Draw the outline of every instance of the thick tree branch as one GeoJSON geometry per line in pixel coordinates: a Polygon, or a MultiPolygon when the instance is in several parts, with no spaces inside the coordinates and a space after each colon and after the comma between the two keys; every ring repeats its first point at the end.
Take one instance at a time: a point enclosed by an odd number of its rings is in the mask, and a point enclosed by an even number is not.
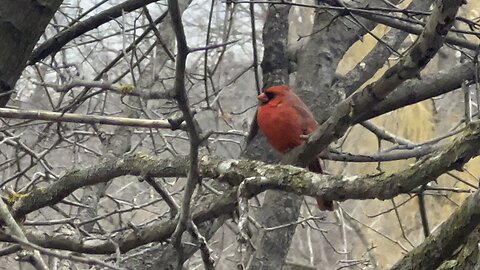
{"type": "MultiPolygon", "coordinates": [[[[318,196],[335,200],[358,199],[388,199],[431,181],[443,173],[460,167],[471,158],[478,155],[478,146],[480,142],[480,123],[473,123],[463,134],[459,136],[442,151],[419,161],[405,170],[390,175],[364,176],[334,176],[314,174],[301,168],[285,165],[267,165],[260,161],[240,160],[227,160],[215,157],[205,156],[200,161],[201,174],[205,177],[217,178],[222,181],[237,185],[247,178],[246,186],[249,196],[253,196],[267,189],[275,189],[288,191],[303,195],[318,196]]],[[[116,161],[108,161],[88,169],[72,172],[64,176],[45,189],[37,189],[28,196],[22,198],[13,205],[13,213],[19,217],[42,207],[56,203],[75,190],[83,186],[109,180],[120,175],[140,175],[146,171],[149,175],[164,177],[187,175],[188,161],[187,157],[179,158],[162,159],[141,154],[127,156],[116,161]]],[[[37,231],[26,231],[29,241],[45,247],[92,253],[107,254],[115,252],[115,247],[109,239],[86,239],[58,234],[49,234],[37,231]]],[[[116,241],[120,249],[124,252],[141,245],[155,241],[164,241],[170,237],[175,229],[177,222],[171,220],[142,227],[135,231],[120,235],[116,241]]],[[[233,212],[236,204],[236,190],[232,189],[216,200],[206,204],[202,209],[195,210],[192,215],[192,220],[197,224],[233,212]]],[[[15,241],[4,234],[0,240],[5,241],[15,241]]]]}
{"type": "Polygon", "coordinates": [[[406,255],[391,268],[393,270],[401,270],[414,269],[422,270],[435,269],[445,260],[451,256],[460,245],[466,242],[471,232],[477,228],[480,222],[480,191],[477,191],[466,199],[463,203],[461,207],[456,210],[440,227],[438,231],[426,238],[424,242],[415,248],[406,255]]]}
{"type": "Polygon", "coordinates": [[[57,53],[62,47],[72,40],[89,31],[98,27],[103,24],[121,16],[124,12],[130,12],[145,6],[150,3],[157,1],[158,0],[129,0],[103,11],[96,15],[89,18],[84,21],[79,22],[54,36],[41,44],[33,51],[28,62],[29,66],[43,59],[49,55],[57,53]]]}
{"type": "MultiPolygon", "coordinates": [[[[18,238],[17,242],[21,242],[22,245],[28,244],[28,240],[23,231],[11,214],[5,202],[0,198],[0,218],[6,226],[10,231],[10,232],[14,237],[18,238]]],[[[37,269],[44,270],[48,270],[48,268],[40,254],[37,250],[33,250],[32,258],[32,262],[33,266],[37,269]]]]}
{"type": "Polygon", "coordinates": [[[304,167],[308,164],[333,141],[343,136],[348,128],[371,109],[372,106],[385,99],[385,97],[406,80],[416,77],[419,73],[433,57],[442,45],[448,31],[453,23],[457,11],[463,0],[450,1],[444,0],[442,1],[438,0],[422,34],[418,38],[407,55],[406,55],[394,66],[386,71],[380,79],[361,90],[356,92],[338,105],[330,117],[312,134],[307,142],[291,151],[291,153],[282,161],[289,164],[294,164],[304,167]]]}
{"type": "Polygon", "coordinates": [[[475,80],[475,66],[472,62],[455,66],[447,70],[441,70],[429,76],[425,76],[420,80],[414,79],[406,82],[395,90],[383,100],[376,104],[371,109],[360,116],[355,122],[358,123],[397,109],[412,104],[437,96],[447,93],[460,88],[463,82],[475,80]]]}
{"type": "Polygon", "coordinates": [[[9,100],[13,89],[17,81],[25,67],[28,59],[35,45],[62,2],[61,0],[44,0],[33,3],[30,1],[0,1],[0,15],[1,13],[0,36],[2,41],[0,44],[0,107],[4,107],[9,100]]]}
{"type": "MultiPolygon", "coordinates": [[[[392,49],[397,50],[401,45],[409,34],[409,33],[399,29],[390,29],[390,31],[383,36],[381,40],[383,42],[378,42],[374,48],[353,68],[340,80],[336,84],[332,86],[333,88],[337,87],[342,88],[347,97],[360,87],[378,71],[385,63],[392,54],[392,49]]],[[[427,10],[433,1],[417,0],[419,1],[412,1],[407,9],[419,10],[423,11],[427,10]]]]}

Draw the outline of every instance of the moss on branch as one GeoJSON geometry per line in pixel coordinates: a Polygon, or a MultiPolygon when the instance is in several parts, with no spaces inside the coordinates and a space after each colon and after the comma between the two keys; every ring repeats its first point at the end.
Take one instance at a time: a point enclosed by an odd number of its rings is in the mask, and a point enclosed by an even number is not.
{"type": "MultiPolygon", "coordinates": [[[[269,189],[282,190],[307,195],[342,201],[349,199],[388,199],[426,183],[447,171],[460,168],[467,161],[478,154],[478,146],[480,142],[480,121],[469,125],[463,133],[441,151],[428,156],[402,171],[389,175],[367,176],[348,176],[320,175],[292,165],[269,165],[259,161],[226,159],[214,156],[203,156],[199,162],[202,177],[215,179],[236,186],[247,178],[246,186],[248,195],[252,196],[269,189]]],[[[113,159],[86,169],[76,170],[68,173],[49,186],[35,190],[29,196],[20,198],[13,204],[12,211],[15,216],[22,216],[40,208],[57,203],[79,188],[111,180],[117,177],[127,175],[149,175],[159,177],[186,177],[189,162],[187,157],[175,157],[164,159],[140,153],[113,159]]],[[[84,241],[79,237],[68,239],[39,234],[29,236],[29,241],[47,247],[71,250],[82,252],[107,254],[115,251],[113,245],[107,240],[84,241]]],[[[140,228],[138,232],[132,232],[119,236],[119,246],[123,252],[138,246],[155,241],[163,241],[169,238],[175,226],[175,222],[167,221],[140,228]]],[[[193,220],[198,223],[226,214],[230,214],[236,207],[236,191],[233,187],[227,194],[207,204],[203,204],[193,212],[193,220]]],[[[466,233],[478,222],[480,207],[474,207],[478,202],[470,200],[470,206],[461,208],[452,218],[452,228],[458,228],[466,233]],[[459,223],[453,223],[457,218],[459,223]]],[[[8,241],[8,236],[2,235],[0,240],[8,241]]],[[[454,246],[460,242],[452,242],[454,246]]],[[[477,199],[477,193],[473,198],[477,199]]],[[[458,229],[451,232],[456,233],[458,229]]]]}
{"type": "MultiPolygon", "coordinates": [[[[428,156],[402,171],[397,172],[390,175],[362,176],[321,175],[309,172],[304,169],[288,165],[269,165],[259,161],[226,159],[214,156],[203,156],[200,160],[201,177],[213,178],[237,187],[245,178],[250,178],[247,187],[249,194],[253,196],[268,189],[273,189],[286,191],[333,200],[343,201],[349,199],[389,199],[399,194],[408,192],[421,185],[429,182],[447,171],[460,168],[473,157],[478,156],[478,145],[480,145],[480,122],[476,122],[469,125],[463,133],[441,151],[428,156]]],[[[175,157],[163,159],[145,154],[139,153],[108,161],[89,168],[70,172],[51,185],[41,189],[33,191],[30,196],[19,199],[13,206],[13,214],[18,217],[43,207],[57,203],[76,190],[82,187],[108,181],[117,177],[127,175],[142,175],[147,174],[157,177],[186,177],[189,162],[187,157],[175,157]]]]}

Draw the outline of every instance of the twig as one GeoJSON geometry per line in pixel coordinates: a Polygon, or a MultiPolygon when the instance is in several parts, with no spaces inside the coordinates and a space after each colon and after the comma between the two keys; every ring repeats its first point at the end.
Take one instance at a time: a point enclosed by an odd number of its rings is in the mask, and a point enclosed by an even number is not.
{"type": "MultiPolygon", "coordinates": [[[[0,108],[0,117],[16,119],[23,119],[42,120],[56,122],[63,122],[87,124],[100,124],[122,126],[141,127],[148,128],[169,129],[173,126],[166,120],[156,120],[142,119],[119,117],[115,117],[95,115],[87,115],[68,113],[62,113],[39,110],[24,110],[0,108]]],[[[185,126],[180,126],[180,129],[185,129],[185,126]]]]}
{"type": "MultiPolygon", "coordinates": [[[[208,66],[208,48],[204,49],[204,71],[203,69],[204,75],[204,79],[203,77],[205,92],[205,99],[207,108],[210,108],[210,104],[208,90],[208,82],[207,77],[210,76],[208,66]]],[[[209,46],[210,40],[211,26],[214,8],[215,2],[214,0],[211,0],[210,10],[209,13],[207,29],[206,36],[205,47],[209,46]]]]}
{"type": "Polygon", "coordinates": [[[192,115],[185,87],[185,78],[186,60],[190,51],[188,47],[183,26],[179,5],[177,0],[168,0],[168,6],[172,23],[172,27],[175,33],[177,44],[177,52],[175,72],[175,79],[174,83],[175,95],[174,97],[184,117],[188,135],[190,140],[190,146],[189,157],[190,161],[184,195],[176,228],[172,236],[173,244],[176,249],[178,254],[177,269],[181,269],[183,264],[183,247],[181,239],[184,232],[188,227],[192,228],[194,233],[191,235],[200,240],[200,248],[206,270],[213,270],[214,266],[213,261],[203,238],[198,232],[195,232],[195,226],[191,219],[191,200],[196,187],[200,180],[200,175],[198,165],[198,149],[201,142],[200,133],[197,125],[192,115]]]}
{"type": "Polygon", "coordinates": [[[176,216],[178,212],[179,206],[175,201],[169,192],[151,176],[148,174],[140,178],[140,182],[141,181],[143,180],[153,187],[162,198],[167,204],[170,208],[170,215],[172,219],[176,216]]]}
{"type": "Polygon", "coordinates": [[[58,252],[52,251],[34,244],[28,242],[18,237],[12,236],[12,238],[22,245],[26,246],[34,250],[43,254],[56,257],[62,259],[64,259],[81,263],[90,265],[95,264],[109,269],[116,270],[125,269],[123,268],[118,268],[114,266],[97,259],[93,258],[83,257],[77,256],[72,254],[64,255],[58,252]]]}
{"type": "Polygon", "coordinates": [[[420,189],[418,193],[418,197],[419,209],[422,225],[423,230],[425,238],[426,237],[428,237],[430,233],[428,218],[426,210],[425,202],[424,191],[426,189],[427,185],[425,183],[420,189]]]}
{"type": "MultiPolygon", "coordinates": [[[[0,217],[3,221],[10,231],[12,235],[11,237],[15,239],[20,243],[24,245],[28,245],[29,244],[28,240],[23,231],[11,214],[5,202],[0,198],[0,217]]],[[[32,263],[35,268],[42,270],[47,270],[49,269],[43,260],[38,250],[33,250],[33,261],[32,263]]]]}
{"type": "Polygon", "coordinates": [[[360,154],[353,154],[346,152],[339,152],[335,150],[331,149],[330,152],[323,152],[318,156],[323,159],[335,161],[350,162],[384,162],[401,160],[413,158],[419,158],[432,153],[439,150],[442,146],[439,144],[432,145],[428,145],[415,147],[414,149],[408,150],[400,150],[389,152],[383,152],[375,154],[368,155],[360,154]]]}
{"type": "Polygon", "coordinates": [[[254,4],[250,2],[249,7],[250,14],[251,30],[252,43],[253,53],[253,64],[255,80],[255,86],[257,91],[257,95],[261,93],[260,81],[258,72],[258,54],[257,50],[256,31],[255,19],[254,4]]]}
{"type": "Polygon", "coordinates": [[[471,107],[472,109],[471,102],[471,96],[469,87],[466,82],[463,82],[462,85],[462,89],[464,93],[464,97],[465,115],[465,123],[468,124],[472,121],[472,114],[471,107]]]}
{"type": "Polygon", "coordinates": [[[411,141],[397,136],[374,124],[370,121],[366,121],[361,123],[362,126],[370,131],[381,139],[391,142],[395,144],[409,145],[413,145],[415,144],[411,141]]]}

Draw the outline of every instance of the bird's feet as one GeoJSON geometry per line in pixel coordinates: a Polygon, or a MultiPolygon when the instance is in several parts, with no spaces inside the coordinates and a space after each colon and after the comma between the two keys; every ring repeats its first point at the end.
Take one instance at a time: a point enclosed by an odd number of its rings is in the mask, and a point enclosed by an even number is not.
{"type": "Polygon", "coordinates": [[[300,138],[305,141],[307,141],[310,137],[310,135],[308,134],[304,134],[300,135],[300,138]]]}

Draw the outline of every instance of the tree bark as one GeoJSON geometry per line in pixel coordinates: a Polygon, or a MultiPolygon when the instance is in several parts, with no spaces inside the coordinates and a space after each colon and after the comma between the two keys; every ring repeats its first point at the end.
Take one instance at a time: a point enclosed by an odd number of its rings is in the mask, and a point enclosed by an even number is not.
{"type": "Polygon", "coordinates": [[[431,235],[421,244],[406,255],[390,269],[393,270],[400,270],[415,269],[421,270],[436,269],[443,261],[451,256],[457,248],[469,238],[471,232],[477,228],[480,222],[480,191],[477,191],[466,199],[460,208],[455,211],[441,226],[436,233],[431,235]]]}
{"type": "Polygon", "coordinates": [[[4,107],[9,100],[15,85],[26,65],[26,64],[35,45],[62,2],[61,0],[30,1],[24,0],[13,1],[7,0],[0,0],[0,14],[2,14],[0,21],[0,37],[2,37],[2,42],[0,42],[0,107],[4,107]]]}

